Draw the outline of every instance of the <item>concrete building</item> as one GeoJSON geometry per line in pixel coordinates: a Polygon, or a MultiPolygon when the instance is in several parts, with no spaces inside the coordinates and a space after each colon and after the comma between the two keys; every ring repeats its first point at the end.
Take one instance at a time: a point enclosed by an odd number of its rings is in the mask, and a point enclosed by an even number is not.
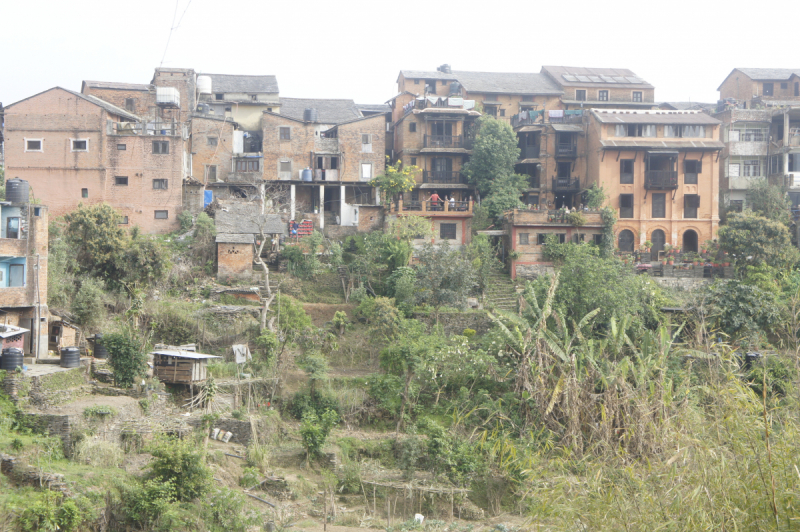
{"type": "Polygon", "coordinates": [[[48,207],[38,204],[31,204],[27,200],[16,202],[5,201],[0,203],[0,324],[21,327],[27,330],[22,341],[24,352],[36,356],[46,356],[48,347],[47,303],[48,239],[48,207]]]}
{"type": "Polygon", "coordinates": [[[60,216],[73,210],[81,204],[108,203],[120,211],[120,223],[129,226],[138,225],[147,233],[168,232],[178,227],[177,215],[181,212],[181,185],[186,171],[183,138],[185,132],[177,89],[170,87],[155,87],[155,105],[149,116],[139,116],[95,96],[56,87],[7,106],[5,121],[6,151],[6,176],[23,178],[30,183],[33,195],[44,204],[49,204],[53,216],[60,216]]]}
{"type": "Polygon", "coordinates": [[[248,132],[256,137],[260,134],[261,115],[263,111],[280,113],[281,104],[277,79],[274,75],[237,75],[197,73],[198,87],[198,112],[228,118],[239,124],[242,130],[248,132]]]}

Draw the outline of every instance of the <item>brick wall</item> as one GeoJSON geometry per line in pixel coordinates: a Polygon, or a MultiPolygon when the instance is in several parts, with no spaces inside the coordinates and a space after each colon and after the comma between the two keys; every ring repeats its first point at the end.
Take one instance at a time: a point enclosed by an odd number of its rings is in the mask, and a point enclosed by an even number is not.
{"type": "Polygon", "coordinates": [[[202,183],[213,182],[213,179],[208,178],[206,167],[210,165],[216,166],[216,181],[227,181],[231,168],[231,158],[233,154],[233,134],[234,128],[233,123],[219,120],[193,116],[191,122],[192,177],[202,183]],[[209,138],[217,139],[217,145],[209,144],[209,138]]]}
{"type": "Polygon", "coordinates": [[[314,148],[316,124],[308,124],[277,115],[265,113],[262,118],[263,142],[264,146],[263,177],[267,180],[277,180],[279,168],[281,161],[291,162],[291,180],[299,179],[299,171],[307,167],[311,168],[312,164],[310,155],[314,148]],[[290,127],[290,140],[280,140],[280,127],[290,127]]]}
{"type": "Polygon", "coordinates": [[[141,90],[127,90],[102,88],[86,86],[82,92],[88,95],[92,95],[137,115],[145,115],[151,107],[155,105],[155,91],[141,90]],[[126,99],[134,99],[134,108],[131,110],[126,107],[126,99]]]}
{"type": "Polygon", "coordinates": [[[384,221],[384,210],[382,206],[373,206],[359,205],[358,232],[369,232],[377,230],[383,227],[384,221]]]}
{"type": "Polygon", "coordinates": [[[8,288],[0,288],[0,307],[32,307],[38,300],[46,309],[47,299],[48,242],[48,209],[45,205],[14,204],[20,208],[21,228],[21,239],[0,239],[0,256],[26,257],[26,275],[24,287],[8,288]]]}
{"type": "Polygon", "coordinates": [[[371,117],[338,126],[338,135],[339,149],[342,154],[342,162],[340,172],[340,180],[352,182],[362,181],[361,174],[361,164],[372,164],[372,177],[382,174],[385,169],[386,156],[385,151],[385,117],[381,115],[375,115],[371,117]],[[362,134],[369,134],[371,138],[371,152],[364,151],[362,143],[362,134]]]}
{"type": "Polygon", "coordinates": [[[217,245],[218,270],[217,275],[218,279],[248,279],[252,277],[253,271],[253,261],[254,257],[253,244],[245,244],[227,243],[219,242],[217,245]]]}

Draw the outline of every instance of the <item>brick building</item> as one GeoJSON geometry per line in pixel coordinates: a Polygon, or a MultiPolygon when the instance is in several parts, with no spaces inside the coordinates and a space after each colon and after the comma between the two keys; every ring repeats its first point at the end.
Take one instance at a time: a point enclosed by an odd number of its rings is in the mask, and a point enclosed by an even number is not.
{"type": "Polygon", "coordinates": [[[198,105],[197,111],[201,113],[229,119],[239,124],[242,130],[248,132],[257,137],[260,130],[261,115],[263,111],[280,113],[281,104],[277,79],[274,75],[237,75],[197,73],[198,105]]]}
{"type": "Polygon", "coordinates": [[[21,202],[2,201],[0,205],[0,324],[6,324],[27,329],[22,346],[26,354],[34,353],[40,356],[46,355],[48,347],[47,334],[47,319],[48,313],[47,298],[48,244],[48,208],[44,205],[21,202]]]}
{"type": "Polygon", "coordinates": [[[129,226],[138,225],[147,233],[169,232],[178,226],[177,217],[181,210],[181,190],[184,168],[183,126],[176,90],[155,88],[155,105],[142,107],[153,114],[141,117],[95,96],[56,87],[6,107],[6,171],[8,177],[19,177],[28,181],[36,198],[49,206],[54,216],[60,216],[73,210],[81,204],[108,203],[120,211],[120,223],[129,226]]]}

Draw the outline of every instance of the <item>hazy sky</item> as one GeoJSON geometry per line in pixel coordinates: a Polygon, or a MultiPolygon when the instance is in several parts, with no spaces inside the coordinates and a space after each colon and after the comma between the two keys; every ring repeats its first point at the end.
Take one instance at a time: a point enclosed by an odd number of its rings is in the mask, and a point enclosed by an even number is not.
{"type": "Polygon", "coordinates": [[[511,72],[538,72],[543,65],[629,68],[656,87],[656,101],[717,101],[716,89],[733,67],[800,67],[795,33],[789,28],[800,12],[800,3],[789,1],[752,2],[668,1],[509,1],[505,0],[398,2],[351,0],[330,1],[166,0],[114,1],[4,0],[0,8],[2,59],[0,63],[0,101],[6,105],[57,85],[79,91],[82,79],[148,83],[163,57],[163,67],[188,67],[200,72],[240,74],[276,74],[282,97],[352,98],[358,103],[381,103],[395,94],[397,73],[402,69],[432,70],[446,62],[455,70],[511,72]]]}

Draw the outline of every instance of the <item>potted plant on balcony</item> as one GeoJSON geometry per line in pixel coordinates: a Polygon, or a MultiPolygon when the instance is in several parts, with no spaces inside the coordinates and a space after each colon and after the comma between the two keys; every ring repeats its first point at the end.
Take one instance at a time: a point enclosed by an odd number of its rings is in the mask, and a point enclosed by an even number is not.
{"type": "Polygon", "coordinates": [[[585,216],[581,213],[576,211],[577,212],[572,212],[566,215],[566,219],[568,223],[575,227],[580,227],[586,224],[586,220],[585,216]]]}

